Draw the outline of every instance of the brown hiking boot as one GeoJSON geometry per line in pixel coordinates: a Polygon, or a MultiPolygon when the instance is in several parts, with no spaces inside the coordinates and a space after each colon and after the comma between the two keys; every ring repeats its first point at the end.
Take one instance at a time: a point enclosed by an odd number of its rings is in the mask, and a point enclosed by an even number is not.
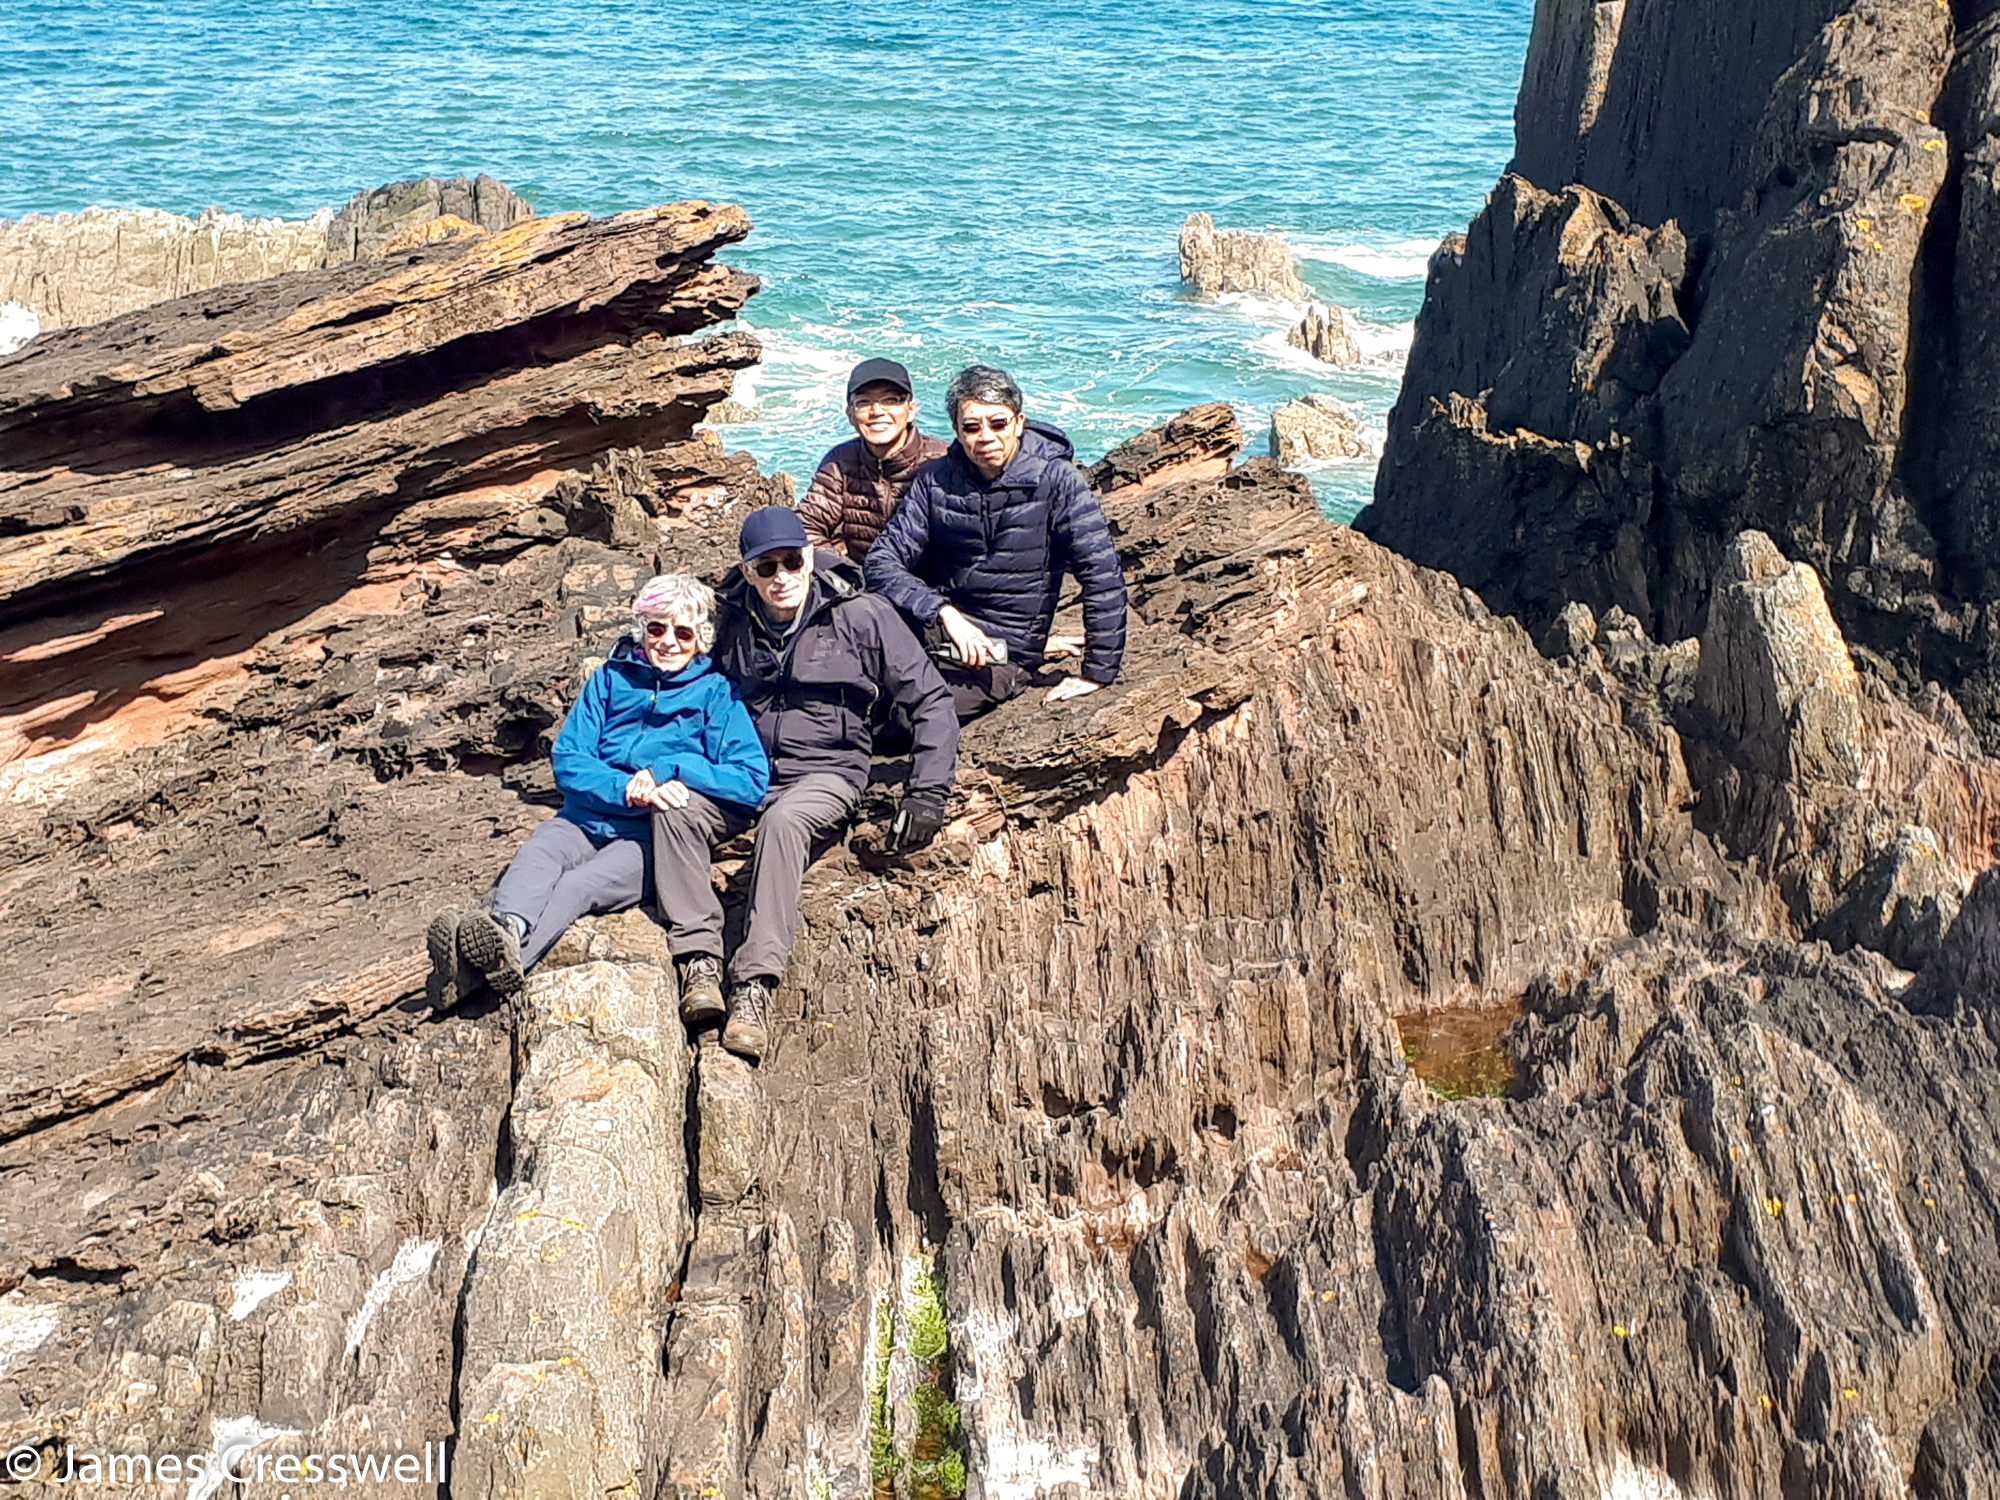
{"type": "Polygon", "coordinates": [[[435,1010],[450,1010],[482,983],[480,973],[462,958],[458,950],[457,936],[460,917],[456,911],[445,911],[434,916],[426,930],[426,947],[431,969],[426,982],[427,1001],[435,1010]]]}
{"type": "Polygon", "coordinates": [[[723,1017],[725,1008],[721,985],[721,967],[718,958],[708,954],[695,954],[682,959],[678,965],[680,994],[679,1013],[684,1023],[691,1027],[707,1024],[723,1017]]]}
{"type": "Polygon", "coordinates": [[[501,997],[510,997],[524,989],[524,977],[520,957],[520,938],[511,921],[503,921],[488,913],[476,911],[463,914],[458,923],[458,950],[465,960],[482,975],[486,983],[501,997]]]}
{"type": "Polygon", "coordinates": [[[732,988],[729,998],[729,1020],[721,1038],[721,1047],[751,1062],[759,1062],[768,1045],[767,1017],[772,985],[769,980],[751,979],[739,983],[732,988]]]}

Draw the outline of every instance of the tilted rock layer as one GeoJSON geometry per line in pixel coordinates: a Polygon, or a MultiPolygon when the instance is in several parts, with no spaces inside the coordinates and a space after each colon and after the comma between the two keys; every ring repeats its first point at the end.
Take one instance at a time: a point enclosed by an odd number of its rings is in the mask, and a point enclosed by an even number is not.
{"type": "Polygon", "coordinates": [[[2000,249],[1992,185],[2000,64],[1988,6],[1795,0],[1757,6],[1542,0],[1517,113],[1517,156],[1483,213],[1434,259],[1404,388],[1392,416],[1374,504],[1356,524],[1419,561],[1446,568],[1537,630],[1571,601],[1629,610],[1661,641],[1699,635],[1726,551],[1741,530],[1756,529],[1823,576],[1842,633],[1911,693],[1938,682],[1990,748],[2000,744],[2000,578],[1993,565],[2000,341],[1993,336],[2000,249]]]}

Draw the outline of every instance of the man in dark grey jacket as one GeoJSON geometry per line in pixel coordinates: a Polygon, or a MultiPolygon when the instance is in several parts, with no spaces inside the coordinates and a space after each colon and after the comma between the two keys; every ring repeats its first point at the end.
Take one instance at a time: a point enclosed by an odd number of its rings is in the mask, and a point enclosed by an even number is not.
{"type": "Polygon", "coordinates": [[[886,595],[932,644],[958,661],[944,672],[961,718],[968,718],[1023,690],[1052,647],[1049,637],[1063,575],[1072,572],[1082,584],[1085,637],[1079,670],[1053,687],[1043,701],[1053,703],[1093,692],[1116,679],[1124,647],[1127,598],[1120,562],[1101,507],[1073,462],[1073,448],[1060,430],[1025,418],[1020,387],[1002,370],[974,365],[953,378],[945,399],[957,438],[944,457],[922,470],[866,557],[867,587],[886,595]]]}
{"type": "MultiPolygon", "coordinates": [[[[654,815],[655,880],[661,907],[684,925],[713,935],[719,952],[723,913],[709,874],[712,846],[754,825],[756,831],[746,937],[730,960],[725,1048],[756,1061],[768,1045],[768,1003],[797,934],[803,874],[814,843],[841,828],[870,778],[873,711],[885,699],[909,719],[914,737],[912,769],[894,829],[903,848],[926,844],[943,825],[945,801],[954,773],[959,728],[948,691],[917,641],[889,602],[861,591],[859,577],[837,554],[812,549],[796,511],[779,505],[752,512],[740,536],[740,580],[724,590],[712,658],[746,704],[771,761],[770,790],[754,818],[733,806],[691,793],[686,806],[654,815]]],[[[725,1010],[718,990],[690,988],[682,997],[682,1017],[692,1025],[712,1021],[725,1010]]]]}

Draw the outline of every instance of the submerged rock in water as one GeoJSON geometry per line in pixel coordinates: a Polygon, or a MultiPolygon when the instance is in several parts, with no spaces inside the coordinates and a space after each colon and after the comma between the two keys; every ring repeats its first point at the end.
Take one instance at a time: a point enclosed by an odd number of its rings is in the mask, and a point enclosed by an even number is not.
{"type": "Polygon", "coordinates": [[[1260,293],[1302,303],[1310,300],[1310,294],[1299,279],[1288,243],[1282,236],[1239,230],[1217,230],[1209,213],[1194,213],[1185,221],[1179,237],[1180,277],[1202,297],[1209,298],[1228,292],[1260,293]]]}

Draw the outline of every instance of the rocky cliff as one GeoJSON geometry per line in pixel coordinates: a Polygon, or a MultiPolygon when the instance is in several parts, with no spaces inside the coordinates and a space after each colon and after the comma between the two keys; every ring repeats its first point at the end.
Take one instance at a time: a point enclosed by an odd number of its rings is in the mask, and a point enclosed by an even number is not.
{"type": "Polygon", "coordinates": [[[2000,83],[1990,6],[1970,0],[1925,6],[1804,0],[1762,6],[1542,0],[1523,82],[1514,163],[1481,214],[1435,256],[1405,385],[1392,419],[1375,504],[1357,523],[1372,536],[1455,575],[1537,630],[1569,601],[1630,612],[1660,641],[1699,635],[1727,548],[1741,530],[1756,528],[1825,577],[1835,617],[1868,666],[1915,693],[1937,682],[1991,749],[2000,741],[1994,635],[2000,596],[1992,563],[1995,357],[1992,165],[2000,83]]]}
{"type": "MultiPolygon", "coordinates": [[[[1941,701],[1920,712],[1854,666],[1815,573],[1754,532],[1729,539],[1699,647],[1660,649],[1625,615],[1569,613],[1547,652],[1468,589],[1321,518],[1304,480],[1251,458],[1226,407],[1198,408],[1093,465],[1132,589],[1131,649],[1116,687],[1052,710],[1023,698],[971,726],[946,833],[916,856],[884,853],[885,787],[809,879],[805,933],[776,1001],[775,1047],[755,1070],[681,1029],[658,929],[641,913],[579,925],[513,1006],[424,1007],[421,926],[436,906],[474,901],[550,803],[547,739],[648,571],[723,571],[737,519],[773,492],[751,464],[690,435],[754,346],[703,331],[752,287],[710,257],[749,228],[732,207],[685,203],[594,222],[572,217],[186,301],[42,341],[0,369],[10,523],[0,545],[12,762],[0,776],[1,988],[9,1041],[0,1152],[0,1441],[21,1493],[146,1492],[135,1456],[229,1460],[255,1497],[296,1494],[303,1461],[408,1464],[412,1483],[453,1496],[1220,1496],[1985,1495],[1997,1486],[2000,888],[1992,880],[2000,772],[1941,701]],[[1445,1019],[1505,1042],[1502,1092],[1410,1062],[1445,1019]]],[[[743,850],[725,848],[718,874],[737,900],[743,850]]]]}

